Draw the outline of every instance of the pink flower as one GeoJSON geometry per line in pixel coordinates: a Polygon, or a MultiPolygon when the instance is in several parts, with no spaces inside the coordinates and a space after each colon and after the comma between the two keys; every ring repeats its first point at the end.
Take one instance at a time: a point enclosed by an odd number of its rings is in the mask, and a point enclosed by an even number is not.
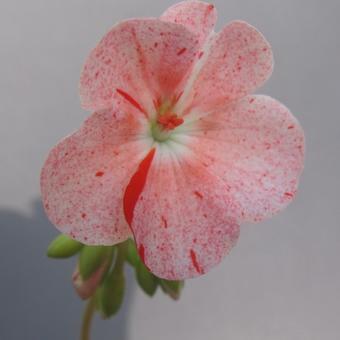
{"type": "Polygon", "coordinates": [[[213,5],[198,1],[186,1],[170,7],[159,19],[137,19],[124,21],[110,30],[87,58],[80,80],[80,91],[83,107],[94,112],[78,131],[60,142],[50,153],[41,173],[41,191],[47,215],[60,231],[86,244],[111,245],[126,240],[132,232],[141,256],[148,268],[159,277],[170,279],[182,279],[202,275],[219,263],[237,241],[240,222],[260,221],[282,210],[295,197],[304,157],[304,136],[300,125],[287,108],[272,98],[261,95],[248,95],[266,81],[272,72],[273,60],[270,45],[255,28],[242,21],[231,22],[218,33],[213,31],[217,13],[213,5]]]}

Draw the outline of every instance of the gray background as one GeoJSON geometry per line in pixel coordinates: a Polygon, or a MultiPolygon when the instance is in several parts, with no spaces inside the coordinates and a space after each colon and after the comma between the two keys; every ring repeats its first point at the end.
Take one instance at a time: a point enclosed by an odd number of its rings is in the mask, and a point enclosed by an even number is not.
{"type": "MultiPolygon", "coordinates": [[[[260,92],[269,94],[285,103],[296,115],[305,129],[307,140],[306,166],[297,199],[284,213],[264,223],[243,226],[239,244],[225,261],[208,275],[187,283],[182,299],[177,304],[158,293],[154,299],[146,298],[131,281],[124,309],[115,320],[104,322],[96,319],[93,340],[108,339],[134,340],[138,339],[295,340],[340,340],[340,272],[339,189],[340,158],[339,152],[340,4],[339,0],[216,0],[219,16],[218,28],[232,19],[245,19],[260,29],[273,46],[276,63],[273,77],[260,92]]],[[[39,202],[39,171],[47,152],[59,139],[78,127],[87,114],[80,108],[77,90],[80,68],[90,49],[115,22],[128,17],[157,16],[173,1],[101,0],[1,0],[0,5],[0,221],[2,235],[0,239],[0,340],[77,339],[83,305],[74,295],[70,282],[74,261],[53,261],[45,258],[45,248],[57,232],[46,220],[39,202]]]]}

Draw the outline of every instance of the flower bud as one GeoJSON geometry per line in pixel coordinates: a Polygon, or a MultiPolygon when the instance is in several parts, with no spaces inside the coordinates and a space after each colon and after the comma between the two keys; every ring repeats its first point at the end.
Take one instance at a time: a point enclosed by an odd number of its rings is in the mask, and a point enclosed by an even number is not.
{"type": "Polygon", "coordinates": [[[103,317],[104,318],[108,318],[112,316],[118,312],[122,304],[124,296],[125,288],[125,279],[123,271],[119,273],[113,271],[109,274],[108,274],[98,291],[98,295],[96,296],[97,300],[97,307],[100,311],[103,317]]]}
{"type": "Polygon", "coordinates": [[[165,294],[169,295],[172,299],[177,300],[181,297],[180,296],[182,290],[184,286],[184,281],[173,281],[162,279],[160,279],[159,281],[162,289],[165,294]]]}
{"type": "Polygon", "coordinates": [[[127,260],[132,266],[137,267],[140,260],[136,246],[134,241],[130,239],[128,240],[127,241],[127,247],[126,258],[127,260]]]}
{"type": "Polygon", "coordinates": [[[96,272],[98,268],[112,256],[114,247],[102,246],[84,246],[80,252],[79,261],[79,271],[82,278],[85,281],[96,272]]]}
{"type": "Polygon", "coordinates": [[[79,242],[74,240],[65,235],[62,234],[58,236],[49,244],[47,251],[47,256],[53,258],[67,258],[72,256],[79,252],[83,246],[84,245],[79,242]]]}
{"type": "Polygon", "coordinates": [[[78,264],[72,276],[72,279],[73,285],[78,295],[81,299],[85,300],[91,297],[95,292],[97,288],[100,284],[102,280],[102,279],[106,273],[108,268],[108,264],[107,261],[105,261],[87,280],[83,280],[79,270],[79,266],[78,264]]]}
{"type": "Polygon", "coordinates": [[[158,284],[157,279],[146,267],[140,260],[136,268],[136,275],[137,281],[142,290],[147,294],[147,295],[152,296],[154,295],[157,289],[158,284]]]}

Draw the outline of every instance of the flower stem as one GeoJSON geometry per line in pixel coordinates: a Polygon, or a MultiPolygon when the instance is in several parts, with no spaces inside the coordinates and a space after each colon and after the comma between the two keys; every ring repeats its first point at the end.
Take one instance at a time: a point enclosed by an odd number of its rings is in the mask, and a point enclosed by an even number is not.
{"type": "Polygon", "coordinates": [[[84,312],[83,317],[81,332],[81,335],[80,339],[83,340],[90,340],[90,332],[92,319],[95,311],[95,299],[96,298],[92,297],[87,304],[86,308],[84,312]]]}

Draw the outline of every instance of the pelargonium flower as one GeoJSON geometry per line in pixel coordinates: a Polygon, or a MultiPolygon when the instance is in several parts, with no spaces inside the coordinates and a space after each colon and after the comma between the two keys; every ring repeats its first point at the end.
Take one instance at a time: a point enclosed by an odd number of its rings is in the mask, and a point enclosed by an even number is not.
{"type": "Polygon", "coordinates": [[[284,209],[296,194],[299,176],[303,168],[304,148],[303,132],[298,122],[284,105],[267,96],[250,94],[264,83],[272,73],[273,59],[270,45],[255,28],[242,21],[233,21],[215,34],[216,11],[213,5],[198,1],[185,1],[170,7],[160,18],[136,19],[121,22],[109,31],[87,58],[80,80],[80,94],[83,107],[93,112],[78,131],[60,142],[50,153],[41,173],[41,186],[43,201],[48,216],[61,232],[88,245],[113,245],[133,236],[141,257],[149,269],[157,276],[172,280],[194,277],[205,273],[221,261],[234,245],[239,235],[239,225],[243,222],[258,222],[284,209]]]}

